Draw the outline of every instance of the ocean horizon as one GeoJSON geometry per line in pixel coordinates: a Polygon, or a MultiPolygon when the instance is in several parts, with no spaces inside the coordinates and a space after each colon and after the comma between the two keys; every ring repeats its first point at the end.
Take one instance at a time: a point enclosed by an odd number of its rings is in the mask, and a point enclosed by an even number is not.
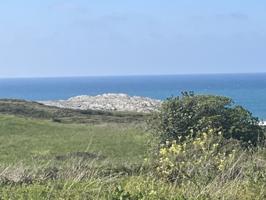
{"type": "Polygon", "coordinates": [[[24,99],[32,101],[51,100],[67,99],[74,96],[83,95],[97,95],[105,93],[125,93],[132,96],[143,96],[163,100],[168,97],[180,95],[181,91],[193,91],[197,94],[223,95],[232,98],[234,102],[248,109],[256,116],[263,120],[266,120],[266,73],[255,73],[253,74],[217,74],[183,75],[152,75],[130,76],[113,76],[69,77],[39,78],[0,78],[0,98],[24,99]]]}

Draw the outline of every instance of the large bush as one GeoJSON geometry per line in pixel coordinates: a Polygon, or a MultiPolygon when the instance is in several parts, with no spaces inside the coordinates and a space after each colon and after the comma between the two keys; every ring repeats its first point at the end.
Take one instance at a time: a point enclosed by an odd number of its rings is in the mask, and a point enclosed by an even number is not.
{"type": "Polygon", "coordinates": [[[205,131],[211,128],[221,131],[224,138],[229,139],[231,138],[239,140],[245,143],[257,144],[257,142],[262,140],[264,137],[263,131],[259,124],[258,118],[253,117],[249,111],[240,106],[234,104],[232,99],[223,96],[201,95],[194,95],[194,93],[183,92],[180,97],[171,97],[164,102],[159,112],[155,113],[151,124],[155,133],[159,135],[162,141],[169,140],[175,140],[182,141],[186,139],[186,137],[196,137],[199,132],[205,131]]]}

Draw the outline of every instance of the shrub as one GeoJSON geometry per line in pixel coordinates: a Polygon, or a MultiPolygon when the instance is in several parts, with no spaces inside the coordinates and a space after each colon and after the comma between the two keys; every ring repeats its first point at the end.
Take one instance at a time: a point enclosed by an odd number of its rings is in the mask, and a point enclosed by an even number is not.
{"type": "Polygon", "coordinates": [[[161,108],[158,112],[154,114],[151,123],[154,132],[160,137],[162,141],[169,140],[178,140],[183,141],[188,136],[192,135],[194,138],[198,132],[203,132],[211,128],[222,131],[223,137],[227,139],[231,138],[239,140],[245,143],[257,144],[258,141],[262,141],[264,138],[262,127],[260,127],[258,118],[252,116],[252,114],[247,110],[240,106],[234,105],[232,99],[220,96],[204,95],[194,95],[194,93],[189,93],[185,92],[179,97],[172,97],[168,99],[163,103],[161,108]]]}
{"type": "Polygon", "coordinates": [[[235,160],[237,148],[239,142],[234,140],[229,141],[225,141],[223,137],[221,132],[213,129],[209,129],[208,131],[202,133],[198,133],[196,138],[187,136],[187,138],[183,142],[174,140],[172,141],[166,141],[163,145],[162,143],[159,151],[157,171],[160,177],[173,182],[180,184],[186,182],[191,182],[199,184],[208,184],[208,182],[213,180],[217,175],[221,174],[230,167],[235,160]]]}
{"type": "Polygon", "coordinates": [[[167,141],[161,145],[160,150],[157,156],[157,169],[156,167],[157,176],[168,183],[174,185],[182,190],[186,197],[194,197],[196,199],[265,199],[266,195],[265,191],[266,185],[266,172],[265,151],[265,147],[257,147],[256,150],[244,149],[240,146],[240,142],[237,140],[228,140],[222,137],[220,132],[210,129],[208,132],[198,133],[198,137],[194,138],[188,138],[184,142],[172,141],[167,141]]]}

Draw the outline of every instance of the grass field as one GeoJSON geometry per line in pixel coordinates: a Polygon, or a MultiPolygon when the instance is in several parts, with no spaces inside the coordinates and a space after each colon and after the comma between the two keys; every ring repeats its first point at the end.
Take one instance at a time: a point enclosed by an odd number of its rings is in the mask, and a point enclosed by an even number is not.
{"type": "Polygon", "coordinates": [[[65,156],[70,153],[76,153],[78,152],[86,157],[86,153],[97,154],[106,159],[118,163],[122,161],[132,163],[137,162],[144,158],[146,150],[145,142],[147,141],[148,135],[142,130],[134,125],[125,126],[120,124],[103,124],[99,125],[75,124],[69,124],[57,123],[46,120],[30,119],[12,116],[8,116],[0,115],[0,159],[2,163],[15,163],[19,161],[23,161],[29,163],[34,161],[44,159],[50,160],[65,156]]]}
{"type": "Polygon", "coordinates": [[[188,182],[183,185],[175,185],[156,177],[154,173],[154,166],[150,152],[154,139],[147,129],[145,122],[148,116],[135,113],[119,113],[88,111],[78,111],[48,107],[37,103],[14,100],[0,100],[0,199],[39,199],[110,199],[114,200],[161,199],[183,200],[188,199],[262,199],[266,196],[266,159],[266,152],[264,148],[251,155],[244,153],[239,154],[239,158],[230,170],[219,176],[209,183],[200,185],[201,179],[197,179],[198,183],[188,182]],[[231,172],[235,166],[241,175],[232,178],[231,172]]]}

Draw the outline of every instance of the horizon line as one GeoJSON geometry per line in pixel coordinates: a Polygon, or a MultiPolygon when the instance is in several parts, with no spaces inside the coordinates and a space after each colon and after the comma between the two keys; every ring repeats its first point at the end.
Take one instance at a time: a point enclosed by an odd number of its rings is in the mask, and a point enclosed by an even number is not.
{"type": "Polygon", "coordinates": [[[253,74],[251,75],[258,74],[266,74],[266,70],[265,72],[232,72],[216,73],[189,73],[171,74],[140,74],[116,75],[75,75],[57,76],[16,76],[4,77],[0,77],[0,79],[36,79],[63,78],[84,78],[111,77],[143,77],[147,76],[151,77],[162,76],[187,76],[192,75],[190,76],[201,75],[238,75],[246,75],[253,74]]]}

